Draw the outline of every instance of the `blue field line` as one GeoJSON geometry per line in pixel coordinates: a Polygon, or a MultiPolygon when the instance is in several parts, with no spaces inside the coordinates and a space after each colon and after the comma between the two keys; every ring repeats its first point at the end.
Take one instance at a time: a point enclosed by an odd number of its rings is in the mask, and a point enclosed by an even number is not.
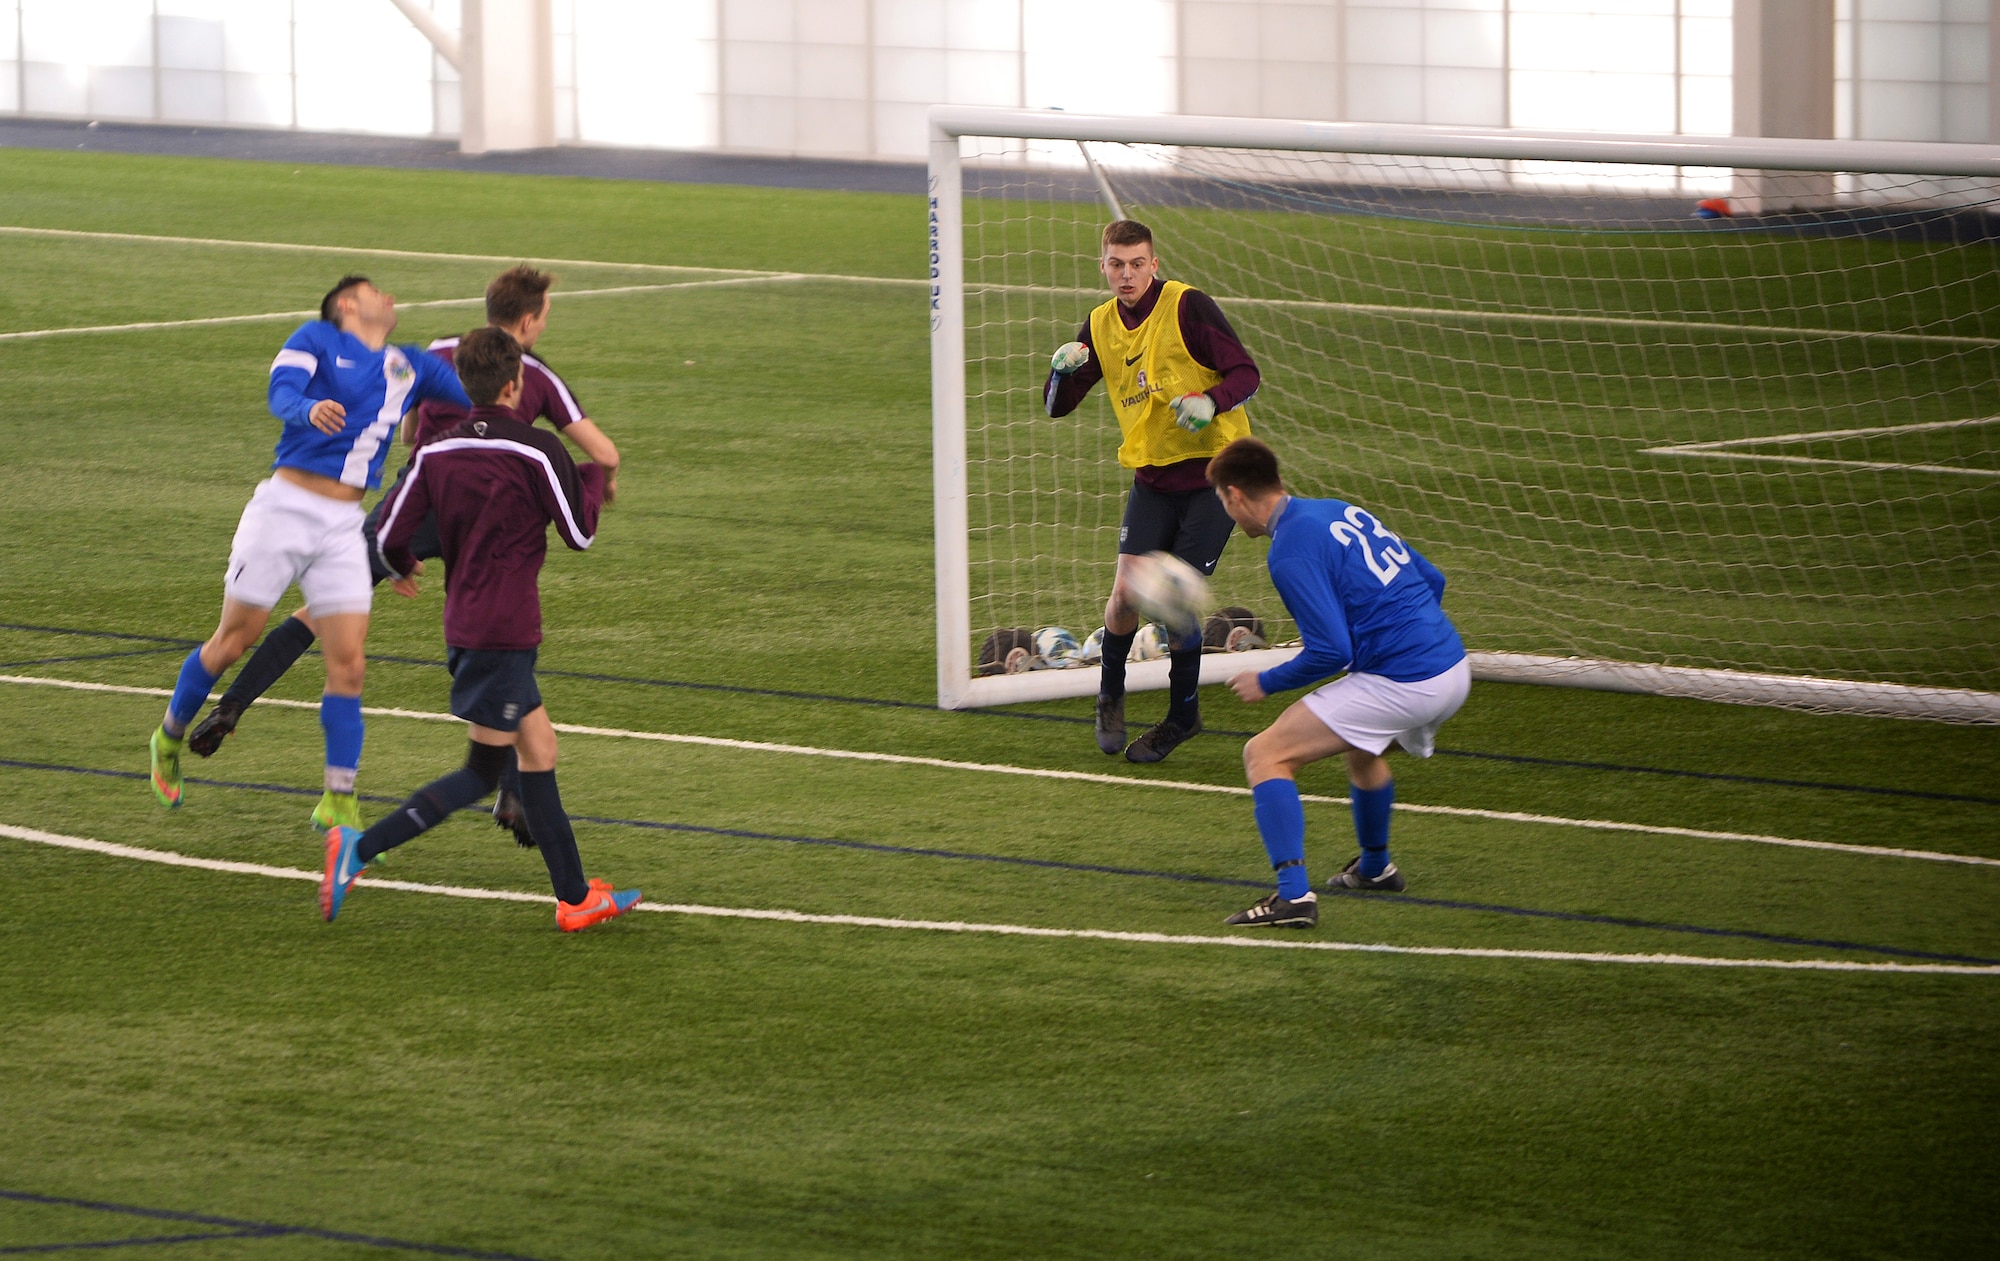
{"type": "Polygon", "coordinates": [[[0,669],[14,669],[29,666],[104,660],[133,657],[181,651],[185,645],[169,644],[148,648],[124,650],[99,653],[44,657],[0,662],[0,669]]]}
{"type": "Polygon", "coordinates": [[[146,1247],[216,1240],[278,1237],[292,1233],[282,1228],[260,1228],[253,1229],[157,1236],[142,1236],[128,1238],[0,1247],[0,1256],[146,1247]]]}
{"type": "Polygon", "coordinates": [[[1,1247],[0,1254],[42,1253],[75,1250],[174,1244],[208,1239],[298,1237],[481,1261],[538,1261],[520,1254],[403,1240],[354,1232],[244,1220],[212,1215],[0,1189],[0,1199],[47,1206],[226,1228],[225,1233],[166,1236],[138,1239],[1,1247]]]}
{"type": "MultiPolygon", "coordinates": [[[[661,821],[570,814],[571,821],[603,826],[785,843],[909,857],[921,857],[1087,874],[1264,890],[1270,888],[1270,881],[974,852],[661,821]]],[[[1771,944],[1866,953],[1925,961],[2000,965],[2000,959],[1911,949],[1634,918],[1435,898],[1328,890],[1323,895],[1363,898],[1376,905],[1411,906],[1752,941],[1771,944]]],[[[0,759],[0,767],[143,781],[149,777],[139,772],[0,759]]],[[[263,783],[189,778],[186,784],[318,799],[321,790],[263,783]]],[[[399,806],[405,798],[362,792],[360,801],[399,806]]],[[[475,805],[460,813],[490,820],[490,810],[475,805]]]]}
{"type": "MultiPolygon", "coordinates": [[[[2000,798],[1896,788],[1774,778],[1737,774],[1590,762],[1439,748],[1436,756],[1542,767],[1658,776],[1983,805],[2000,806],[2000,798]]],[[[712,692],[938,713],[935,704],[834,694],[541,668],[538,664],[537,676],[657,688],[712,692]]],[[[196,646],[202,641],[158,636],[8,623],[0,623],[0,630],[73,635],[155,642],[175,647],[196,646]]],[[[1094,722],[1088,717],[981,708],[954,712],[962,715],[1083,725],[1094,722]]],[[[447,668],[440,660],[370,653],[370,661],[447,668]]],[[[1204,727],[1204,734],[1246,740],[1258,733],[1204,727]]],[[[92,658],[44,658],[48,662],[92,658]]],[[[11,665],[40,664],[44,662],[19,662],[11,665]]]]}

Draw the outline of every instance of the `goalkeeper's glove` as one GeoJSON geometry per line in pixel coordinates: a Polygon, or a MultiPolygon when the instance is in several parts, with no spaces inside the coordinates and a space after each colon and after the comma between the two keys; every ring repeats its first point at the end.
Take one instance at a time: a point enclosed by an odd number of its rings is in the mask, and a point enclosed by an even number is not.
{"type": "Polygon", "coordinates": [[[1190,433],[1198,433],[1214,420],[1216,413],[1215,402],[1205,393],[1198,392],[1186,394],[1175,399],[1171,404],[1178,426],[1190,433]]]}
{"type": "Polygon", "coordinates": [[[1051,360],[1051,368],[1057,375],[1066,376],[1076,371],[1089,362],[1091,355],[1089,346],[1079,341],[1071,341],[1059,347],[1053,354],[1051,360]]]}

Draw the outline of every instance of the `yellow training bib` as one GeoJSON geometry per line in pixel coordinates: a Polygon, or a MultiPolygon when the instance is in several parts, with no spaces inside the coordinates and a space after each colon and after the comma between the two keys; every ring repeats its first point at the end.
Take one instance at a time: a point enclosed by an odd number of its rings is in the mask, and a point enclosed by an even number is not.
{"type": "Polygon", "coordinates": [[[1250,434],[1248,416],[1241,406],[1221,413],[1199,433],[1188,433],[1176,424],[1171,401],[1187,393],[1205,391],[1222,382],[1221,375],[1195,361],[1182,338],[1178,316],[1181,298],[1191,286],[1168,280],[1153,310],[1137,329],[1125,329],[1115,298],[1092,310],[1090,326],[1092,343],[1121,428],[1120,464],[1129,468],[1166,465],[1215,454],[1231,441],[1250,434]]]}

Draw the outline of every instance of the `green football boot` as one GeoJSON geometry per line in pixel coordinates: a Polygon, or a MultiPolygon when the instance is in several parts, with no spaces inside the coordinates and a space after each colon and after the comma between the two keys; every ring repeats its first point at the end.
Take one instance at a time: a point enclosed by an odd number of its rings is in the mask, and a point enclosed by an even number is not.
{"type": "Polygon", "coordinates": [[[337,826],[351,827],[360,830],[362,826],[357,797],[352,793],[337,793],[329,790],[324,792],[311,817],[312,827],[323,833],[337,826]]]}
{"type": "Polygon", "coordinates": [[[184,783],[180,760],[183,741],[168,736],[161,727],[155,725],[149,742],[151,765],[151,784],[157,798],[162,805],[170,809],[176,808],[182,803],[184,783]]]}

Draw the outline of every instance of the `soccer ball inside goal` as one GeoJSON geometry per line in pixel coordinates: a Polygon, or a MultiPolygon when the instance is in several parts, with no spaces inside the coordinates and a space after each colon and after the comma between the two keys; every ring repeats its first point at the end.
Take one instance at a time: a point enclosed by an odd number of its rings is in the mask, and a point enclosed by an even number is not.
{"type": "Polygon", "coordinates": [[[1035,664],[1033,668],[1044,669],[1068,669],[1084,664],[1082,647],[1072,632],[1059,625],[1038,629],[1034,634],[1035,664]]]}
{"type": "Polygon", "coordinates": [[[1174,637],[1164,626],[1157,623],[1146,623],[1140,627],[1135,636],[1128,659],[1134,662],[1150,661],[1169,656],[1174,637]]]}
{"type": "Polygon", "coordinates": [[[1158,623],[1176,637],[1188,636],[1201,627],[1203,614],[1214,604],[1206,579],[1197,569],[1168,552],[1156,551],[1132,558],[1125,577],[1125,591],[1141,616],[1158,623]]]}

